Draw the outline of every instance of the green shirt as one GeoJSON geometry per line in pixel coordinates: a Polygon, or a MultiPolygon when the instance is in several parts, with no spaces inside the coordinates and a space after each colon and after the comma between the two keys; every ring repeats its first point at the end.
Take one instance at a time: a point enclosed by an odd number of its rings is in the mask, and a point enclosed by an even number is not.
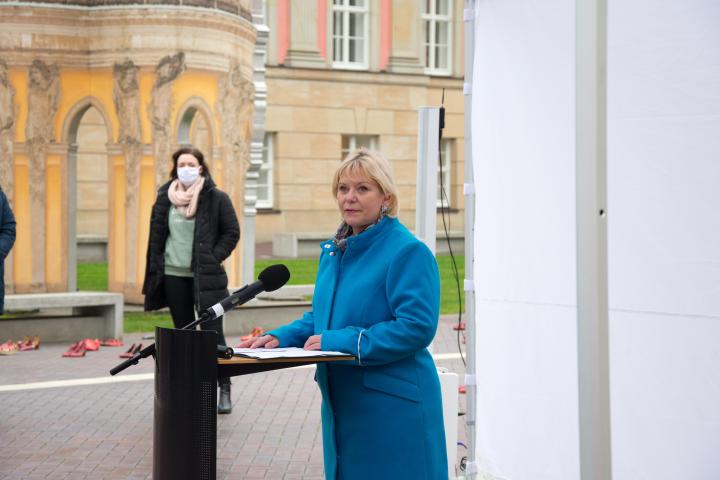
{"type": "Polygon", "coordinates": [[[195,223],[195,218],[187,218],[178,211],[176,207],[172,204],[169,214],[169,234],[166,241],[164,257],[165,261],[165,274],[168,275],[186,277],[193,277],[193,273],[191,269],[192,252],[195,223]]]}

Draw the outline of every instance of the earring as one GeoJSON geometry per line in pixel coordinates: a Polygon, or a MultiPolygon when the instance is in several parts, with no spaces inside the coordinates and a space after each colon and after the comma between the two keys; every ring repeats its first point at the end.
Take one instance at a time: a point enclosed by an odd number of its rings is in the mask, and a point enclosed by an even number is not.
{"type": "Polygon", "coordinates": [[[389,207],[385,204],[383,204],[381,208],[381,217],[386,216],[389,210],[389,207]]]}

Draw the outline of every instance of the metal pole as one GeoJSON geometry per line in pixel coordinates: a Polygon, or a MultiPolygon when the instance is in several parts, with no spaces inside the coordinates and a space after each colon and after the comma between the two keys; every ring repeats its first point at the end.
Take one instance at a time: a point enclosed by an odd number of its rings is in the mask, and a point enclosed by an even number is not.
{"type": "Polygon", "coordinates": [[[466,0],[464,12],[464,66],[465,74],[463,91],[464,91],[464,228],[465,261],[464,265],[465,279],[465,297],[466,339],[467,343],[466,354],[466,407],[465,423],[467,438],[467,451],[466,478],[475,479],[477,470],[476,447],[475,437],[476,433],[477,401],[475,340],[476,330],[475,307],[474,273],[475,189],[474,178],[472,140],[472,92],[474,52],[475,6],[475,0],[466,0]]]}
{"type": "Polygon", "coordinates": [[[435,255],[436,249],[437,182],[439,150],[439,107],[419,107],[419,116],[417,154],[416,220],[415,233],[416,237],[426,244],[435,255]]]}
{"type": "Polygon", "coordinates": [[[577,252],[578,358],[580,467],[582,480],[610,480],[612,475],[610,426],[608,320],[606,151],[606,122],[607,0],[576,0],[576,196],[577,252]]]}

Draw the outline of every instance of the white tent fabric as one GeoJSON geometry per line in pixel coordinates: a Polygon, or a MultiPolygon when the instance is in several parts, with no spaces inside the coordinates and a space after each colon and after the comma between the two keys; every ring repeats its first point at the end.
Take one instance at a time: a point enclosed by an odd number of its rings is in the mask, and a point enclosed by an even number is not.
{"type": "MultiPolygon", "coordinates": [[[[608,251],[613,478],[618,479],[720,479],[720,457],[715,453],[720,439],[720,213],[720,29],[720,3],[710,0],[609,0],[608,9],[608,251]]],[[[547,480],[579,479],[575,189],[575,2],[571,0],[480,0],[476,7],[472,123],[476,205],[475,242],[477,412],[476,455],[481,472],[489,478],[547,480]]]]}
{"type": "Polygon", "coordinates": [[[720,237],[720,27],[720,2],[709,0],[658,1],[650,0],[614,1],[609,4],[608,187],[609,212],[608,239],[612,440],[613,470],[616,479],[720,479],[720,237]]]}

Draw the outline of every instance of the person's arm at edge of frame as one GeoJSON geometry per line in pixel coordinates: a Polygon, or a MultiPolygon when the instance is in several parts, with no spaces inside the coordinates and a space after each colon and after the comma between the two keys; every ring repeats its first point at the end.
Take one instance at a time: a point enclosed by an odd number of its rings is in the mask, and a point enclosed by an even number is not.
{"type": "Polygon", "coordinates": [[[394,362],[428,346],[434,337],[438,325],[440,289],[438,268],[434,256],[424,244],[418,242],[410,245],[397,255],[389,268],[386,279],[386,295],[394,318],[379,322],[366,329],[350,326],[336,330],[327,330],[322,332],[321,343],[322,350],[342,351],[355,355],[357,364],[363,366],[373,366],[394,362]]]}
{"type": "Polygon", "coordinates": [[[16,237],[16,221],[8,200],[4,192],[0,190],[2,206],[2,223],[0,226],[0,254],[3,261],[7,256],[13,247],[16,237]]]}

